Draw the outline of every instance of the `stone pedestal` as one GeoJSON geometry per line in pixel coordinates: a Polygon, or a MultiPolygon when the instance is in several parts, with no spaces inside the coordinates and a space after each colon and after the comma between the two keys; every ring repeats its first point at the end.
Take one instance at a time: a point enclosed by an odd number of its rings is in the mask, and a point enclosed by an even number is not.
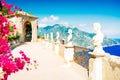
{"type": "Polygon", "coordinates": [[[95,55],[94,53],[90,53],[91,57],[89,61],[89,80],[120,80],[120,63],[117,63],[117,60],[118,62],[120,58],[114,58],[116,57],[112,58],[111,59],[111,55],[107,54],[103,55],[95,55]]]}
{"type": "Polygon", "coordinates": [[[103,59],[105,55],[106,54],[96,54],[92,52],[88,53],[92,56],[91,57],[89,61],[89,80],[103,80],[103,59]]]}
{"type": "Polygon", "coordinates": [[[37,40],[37,27],[36,23],[37,25],[37,20],[36,20],[32,22],[32,38],[31,42],[36,42],[37,40]]]}
{"type": "Polygon", "coordinates": [[[74,45],[73,47],[72,42],[69,42],[65,47],[64,53],[64,57],[67,62],[73,61],[74,59],[74,45]]]}
{"type": "Polygon", "coordinates": [[[53,50],[54,44],[53,40],[52,42],[51,40],[49,44],[51,50],[53,50]]]}
{"type": "Polygon", "coordinates": [[[49,40],[46,39],[45,42],[46,47],[49,48],[50,46],[49,40]]]}
{"type": "Polygon", "coordinates": [[[55,44],[55,54],[59,55],[60,47],[59,48],[60,42],[58,39],[55,44]]]}
{"type": "Polygon", "coordinates": [[[73,61],[74,59],[74,47],[72,46],[65,46],[64,55],[64,57],[66,61],[73,61]]]}

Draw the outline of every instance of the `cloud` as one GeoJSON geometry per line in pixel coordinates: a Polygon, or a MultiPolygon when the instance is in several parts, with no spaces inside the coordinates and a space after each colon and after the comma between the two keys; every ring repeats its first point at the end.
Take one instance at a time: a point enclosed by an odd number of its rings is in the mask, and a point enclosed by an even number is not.
{"type": "Polygon", "coordinates": [[[49,19],[53,22],[56,21],[60,20],[59,19],[59,17],[57,16],[51,15],[49,19]]]}
{"type": "Polygon", "coordinates": [[[45,17],[42,19],[41,20],[42,23],[49,23],[54,22],[59,20],[59,17],[58,16],[50,15],[49,17],[45,17]]]}
{"type": "Polygon", "coordinates": [[[86,24],[80,24],[77,26],[82,27],[84,27],[88,25],[86,24]]]}
{"type": "Polygon", "coordinates": [[[48,25],[43,23],[42,23],[38,23],[39,28],[40,27],[44,27],[48,25]]]}
{"type": "Polygon", "coordinates": [[[63,22],[59,23],[67,27],[68,26],[69,26],[71,25],[67,22],[65,21],[61,21],[63,22]]]}
{"type": "Polygon", "coordinates": [[[45,17],[43,19],[42,18],[40,22],[45,23],[49,22],[49,18],[45,17]]]}
{"type": "Polygon", "coordinates": [[[52,25],[56,23],[54,22],[56,22],[60,19],[59,18],[58,16],[50,15],[49,17],[45,17],[38,21],[38,26],[40,27],[44,27],[48,25],[52,25]]]}
{"type": "Polygon", "coordinates": [[[105,36],[112,38],[115,38],[120,37],[119,33],[120,34],[119,28],[118,30],[110,29],[105,29],[101,31],[103,32],[105,36]]]}

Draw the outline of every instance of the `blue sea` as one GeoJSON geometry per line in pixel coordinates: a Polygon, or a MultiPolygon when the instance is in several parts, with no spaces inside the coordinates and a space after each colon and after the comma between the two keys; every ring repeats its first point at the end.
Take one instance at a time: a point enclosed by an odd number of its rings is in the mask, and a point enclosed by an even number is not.
{"type": "Polygon", "coordinates": [[[120,45],[117,45],[113,46],[105,47],[103,48],[105,52],[110,53],[112,55],[119,56],[120,58],[120,45]]]}
{"type": "MultiPolygon", "coordinates": [[[[78,47],[76,47],[75,51],[76,51],[74,55],[74,59],[76,63],[77,63],[83,67],[87,69],[89,69],[89,66],[88,68],[89,64],[90,55],[87,53],[92,52],[93,52],[93,50],[89,50],[84,48],[78,47]]],[[[115,45],[113,46],[105,47],[103,48],[105,52],[111,54],[112,55],[119,56],[120,58],[120,45],[115,45]]]]}

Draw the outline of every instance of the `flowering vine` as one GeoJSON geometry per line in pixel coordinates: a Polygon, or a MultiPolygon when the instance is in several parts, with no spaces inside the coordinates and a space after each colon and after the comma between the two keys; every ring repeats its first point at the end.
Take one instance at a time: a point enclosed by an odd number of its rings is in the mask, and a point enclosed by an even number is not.
{"type": "MultiPolygon", "coordinates": [[[[14,57],[10,50],[10,45],[8,43],[8,38],[10,31],[9,27],[10,25],[7,18],[6,19],[6,15],[15,15],[15,11],[17,10],[21,10],[21,9],[17,7],[12,5],[13,4],[5,4],[7,3],[3,0],[1,1],[0,2],[0,80],[7,80],[9,75],[11,75],[11,73],[15,73],[24,68],[26,63],[29,64],[30,64],[30,58],[26,56],[26,55],[22,50],[18,53],[22,56],[20,57],[14,57]],[[16,9],[13,11],[11,11],[12,6],[13,7],[16,9]]],[[[34,61],[35,63],[37,62],[35,61],[34,61]]],[[[29,70],[28,67],[27,70],[29,70]]]]}

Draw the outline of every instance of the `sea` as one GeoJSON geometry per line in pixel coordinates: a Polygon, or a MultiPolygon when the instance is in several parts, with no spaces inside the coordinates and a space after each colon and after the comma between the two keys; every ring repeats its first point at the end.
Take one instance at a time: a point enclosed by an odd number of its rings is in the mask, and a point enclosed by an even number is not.
{"type": "Polygon", "coordinates": [[[119,56],[120,58],[120,45],[116,45],[112,46],[104,47],[103,50],[107,53],[111,54],[112,55],[119,56]]]}
{"type": "MultiPolygon", "coordinates": [[[[93,52],[93,51],[91,48],[90,50],[86,48],[75,46],[75,52],[74,57],[74,61],[83,67],[87,69],[89,69],[88,65],[89,67],[89,61],[90,57],[89,52],[93,52]]],[[[112,46],[104,47],[103,48],[105,52],[110,54],[116,56],[120,57],[120,45],[116,45],[112,46]]]]}

